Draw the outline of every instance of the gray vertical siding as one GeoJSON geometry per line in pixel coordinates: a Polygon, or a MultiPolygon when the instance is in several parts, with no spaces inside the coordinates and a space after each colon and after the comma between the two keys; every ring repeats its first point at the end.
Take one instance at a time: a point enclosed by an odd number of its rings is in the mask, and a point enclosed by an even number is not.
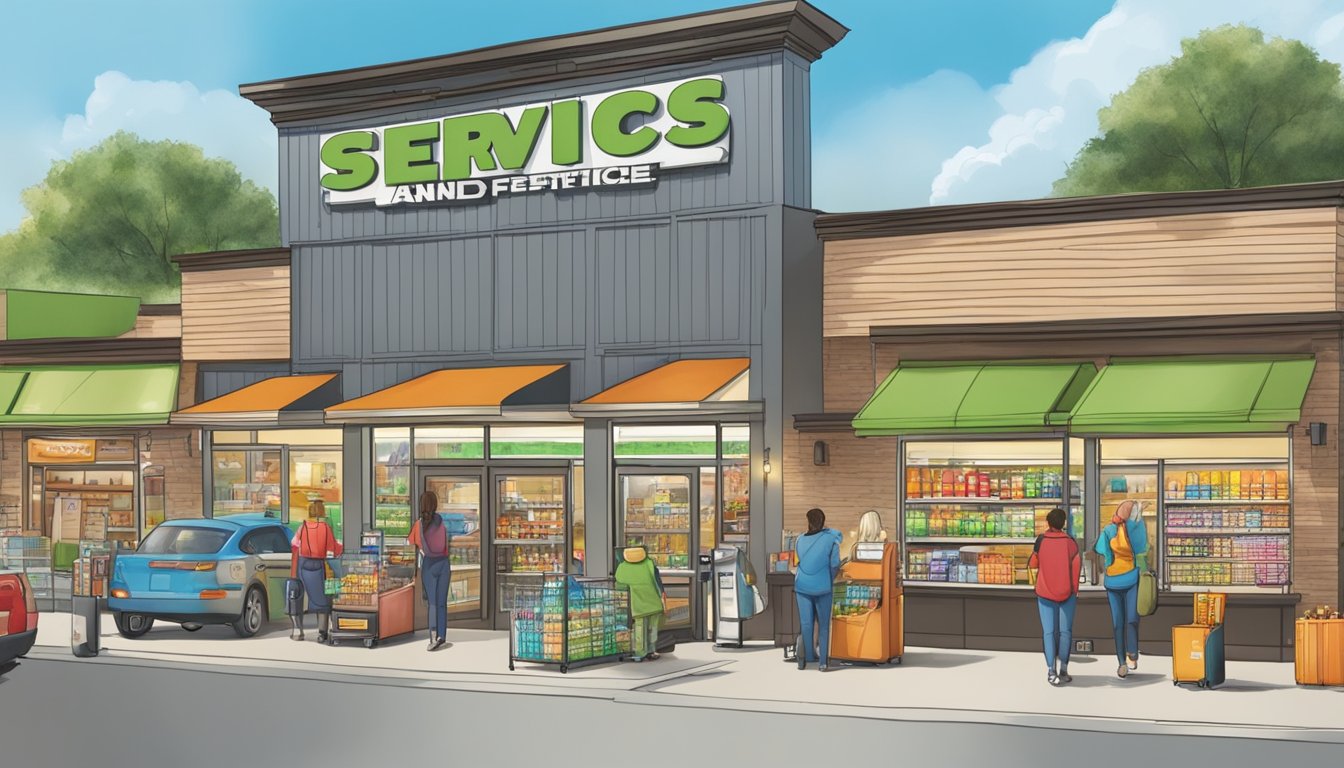
{"type": "Polygon", "coordinates": [[[784,103],[781,124],[782,129],[783,171],[784,176],[783,203],[788,206],[807,209],[811,207],[811,194],[810,65],[806,60],[792,53],[785,53],[782,68],[782,81],[781,98],[784,103]]]}
{"type": "Polygon", "coordinates": [[[586,315],[588,262],[585,231],[565,231],[501,236],[496,238],[494,311],[495,323],[494,343],[496,350],[582,348],[586,342],[586,315]]]}
{"type": "Polygon", "coordinates": [[[201,400],[207,400],[224,395],[268,378],[287,375],[290,367],[283,363],[221,364],[202,364],[198,370],[198,387],[201,400]]]}

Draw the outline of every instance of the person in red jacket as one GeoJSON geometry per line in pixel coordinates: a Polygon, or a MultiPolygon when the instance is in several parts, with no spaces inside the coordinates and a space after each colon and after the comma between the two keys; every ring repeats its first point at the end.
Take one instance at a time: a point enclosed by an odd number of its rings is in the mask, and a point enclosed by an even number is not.
{"type": "Polygon", "coordinates": [[[1063,530],[1067,521],[1067,513],[1057,507],[1047,514],[1048,531],[1037,537],[1028,566],[1037,570],[1035,587],[1043,632],[1044,648],[1048,669],[1047,681],[1052,685],[1071,682],[1072,678],[1068,673],[1068,664],[1072,642],[1072,628],[1075,612],[1081,566],[1081,554],[1075,539],[1063,530]]]}
{"type": "MultiPolygon", "coordinates": [[[[325,507],[320,499],[310,503],[308,510],[308,519],[301,523],[292,541],[291,578],[296,578],[300,581],[307,596],[308,610],[318,615],[318,641],[325,644],[330,642],[330,618],[332,607],[329,596],[325,594],[324,583],[328,558],[341,557],[343,548],[326,519],[325,507]]],[[[296,640],[303,640],[301,615],[295,623],[295,632],[290,636],[296,640]]]]}

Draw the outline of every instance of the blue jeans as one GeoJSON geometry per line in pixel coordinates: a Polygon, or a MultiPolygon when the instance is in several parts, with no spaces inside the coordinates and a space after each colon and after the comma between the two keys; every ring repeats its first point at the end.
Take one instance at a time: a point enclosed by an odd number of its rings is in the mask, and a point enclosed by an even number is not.
{"type": "Polygon", "coordinates": [[[1117,657],[1120,664],[1125,664],[1127,654],[1135,658],[1139,656],[1138,639],[1139,616],[1137,607],[1138,583],[1122,589],[1106,588],[1111,611],[1117,657]]]}
{"type": "Polygon", "coordinates": [[[799,612],[800,632],[804,640],[805,662],[818,662],[823,665],[828,664],[832,602],[833,598],[832,593],[828,592],[822,595],[807,595],[795,593],[799,612]],[[819,646],[813,645],[814,626],[819,646]]]}
{"type": "Polygon", "coordinates": [[[1053,669],[1058,658],[1060,671],[1066,669],[1069,661],[1072,642],[1072,628],[1076,607],[1076,596],[1072,596],[1061,603],[1038,596],[1038,605],[1043,633],[1044,649],[1047,665],[1053,669]]]}
{"type": "Polygon", "coordinates": [[[444,638],[446,634],[447,614],[447,602],[450,574],[449,559],[445,556],[440,557],[426,557],[423,562],[423,581],[425,597],[428,603],[428,621],[430,630],[439,638],[444,638]]]}

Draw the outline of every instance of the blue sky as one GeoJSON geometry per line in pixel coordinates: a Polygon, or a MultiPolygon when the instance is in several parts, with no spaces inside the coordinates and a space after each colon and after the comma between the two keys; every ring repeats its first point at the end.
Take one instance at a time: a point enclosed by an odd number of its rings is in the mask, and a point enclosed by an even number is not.
{"type": "MultiPolygon", "coordinates": [[[[1273,34],[1302,39],[1336,62],[1344,59],[1344,3],[1339,0],[1219,0],[814,0],[853,31],[813,67],[815,205],[830,210],[900,207],[1041,196],[1096,127],[1094,113],[1139,72],[1176,54],[1180,38],[1221,23],[1250,22],[1273,34]],[[875,170],[888,181],[855,187],[845,175],[857,162],[875,170]]],[[[124,127],[152,138],[175,138],[200,144],[211,154],[235,160],[246,175],[273,188],[275,173],[274,131],[261,111],[236,97],[238,83],[440,54],[535,37],[694,12],[735,4],[700,0],[658,2],[515,0],[492,2],[249,0],[210,3],[155,0],[20,3],[8,2],[0,32],[0,65],[15,75],[0,82],[0,139],[20,151],[0,182],[0,232],[16,226],[23,215],[18,191],[40,181],[51,163],[124,127]]]]}

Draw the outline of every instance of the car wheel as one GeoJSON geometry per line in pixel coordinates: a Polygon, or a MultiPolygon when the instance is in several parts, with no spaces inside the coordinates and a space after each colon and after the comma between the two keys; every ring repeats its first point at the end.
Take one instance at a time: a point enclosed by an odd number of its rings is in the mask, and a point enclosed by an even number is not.
{"type": "Polygon", "coordinates": [[[265,598],[261,588],[254,586],[248,590],[245,597],[242,611],[238,619],[234,621],[232,625],[237,635],[243,638],[248,638],[254,636],[260,631],[267,611],[265,598]]]}
{"type": "Polygon", "coordinates": [[[113,617],[119,634],[123,637],[129,639],[139,638],[148,632],[153,626],[154,619],[140,614],[118,612],[114,612],[113,617]]]}
{"type": "Polygon", "coordinates": [[[194,632],[198,631],[203,628],[203,625],[195,623],[183,623],[181,625],[182,629],[188,632],[194,632]]]}

